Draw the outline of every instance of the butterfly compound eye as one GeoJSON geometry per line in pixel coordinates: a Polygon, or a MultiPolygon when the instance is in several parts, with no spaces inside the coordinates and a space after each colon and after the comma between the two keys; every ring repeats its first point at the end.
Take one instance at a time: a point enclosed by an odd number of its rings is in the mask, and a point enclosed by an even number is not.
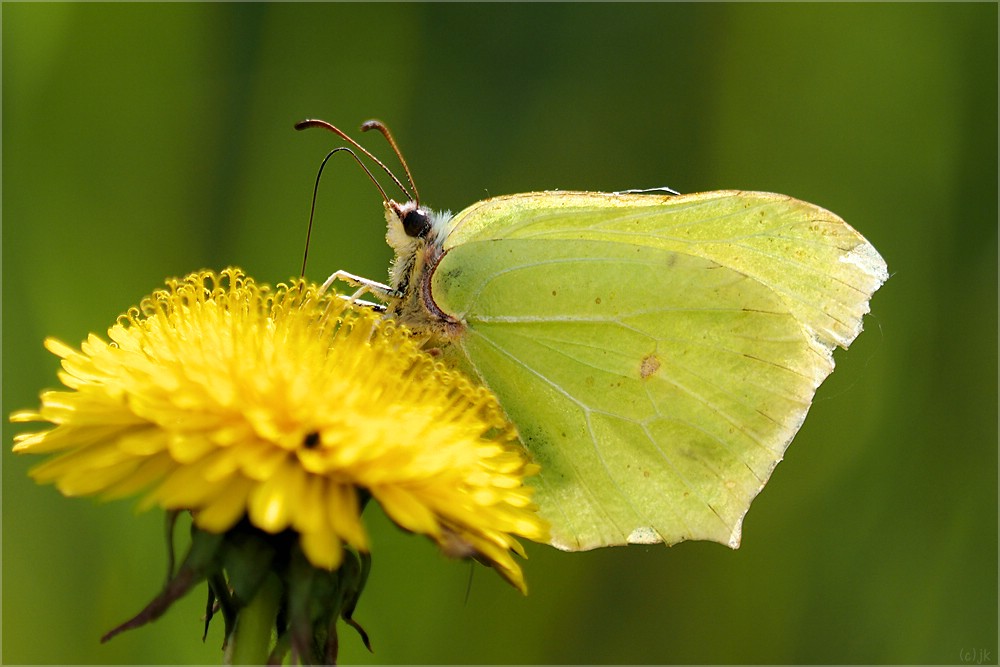
{"type": "Polygon", "coordinates": [[[388,202],[388,205],[394,215],[400,222],[406,235],[412,238],[425,238],[431,229],[430,215],[428,210],[420,208],[416,201],[411,200],[403,204],[399,204],[393,201],[388,202]]]}
{"type": "Polygon", "coordinates": [[[413,208],[404,212],[402,218],[402,222],[405,233],[409,236],[415,238],[421,238],[425,237],[430,228],[430,221],[428,215],[424,212],[416,208],[413,208]]]}

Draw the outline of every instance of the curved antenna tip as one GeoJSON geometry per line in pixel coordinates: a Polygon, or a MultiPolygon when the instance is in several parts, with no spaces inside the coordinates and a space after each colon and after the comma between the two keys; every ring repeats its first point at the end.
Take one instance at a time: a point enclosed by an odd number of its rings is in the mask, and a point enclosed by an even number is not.
{"type": "MultiPolygon", "coordinates": [[[[326,121],[315,119],[308,119],[297,122],[294,126],[296,130],[300,130],[317,127],[331,131],[359,150],[380,167],[392,180],[407,198],[420,201],[414,187],[413,197],[387,166],[369,151],[337,127],[326,121]]],[[[402,158],[396,145],[384,124],[376,120],[369,120],[364,125],[371,124],[371,128],[377,128],[386,136],[403,165],[410,183],[413,188],[412,178],[406,165],[402,158]]],[[[387,202],[388,200],[384,191],[380,186],[379,188],[387,202]]]]}
{"type": "Polygon", "coordinates": [[[294,124],[294,129],[299,130],[303,130],[322,125],[325,122],[314,119],[305,119],[300,121],[299,121],[294,124]]]}
{"type": "Polygon", "coordinates": [[[412,197],[402,186],[401,188],[419,207],[419,193],[417,189],[408,166],[392,134],[384,122],[376,119],[370,119],[361,124],[361,131],[366,132],[370,130],[377,130],[385,137],[403,168],[412,191],[412,197]]]}

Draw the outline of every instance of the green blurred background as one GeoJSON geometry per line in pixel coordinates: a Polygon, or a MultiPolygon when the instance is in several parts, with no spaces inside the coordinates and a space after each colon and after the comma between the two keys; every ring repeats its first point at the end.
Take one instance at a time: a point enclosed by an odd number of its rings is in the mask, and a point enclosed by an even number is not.
{"type": "MultiPolygon", "coordinates": [[[[396,132],[427,205],[455,210],[490,195],[554,188],[609,190],[667,185],[684,192],[740,187],[786,193],[832,209],[865,234],[885,256],[893,276],[875,297],[865,331],[820,391],[807,423],[746,520],[739,551],[704,542],[570,554],[533,544],[525,567],[532,594],[525,598],[479,567],[465,601],[470,566],[445,560],[426,540],[403,534],[372,513],[375,570],[356,615],[373,637],[374,656],[342,628],[342,660],[351,663],[956,663],[997,654],[997,4],[768,5],[20,4],[3,3],[3,412],[36,405],[38,390],[55,385],[57,363],[40,345],[47,334],[74,343],[109,326],[117,315],[171,276],[238,263],[261,281],[282,281],[298,272],[315,170],[335,137],[322,132],[295,133],[291,124],[305,117],[323,117],[352,132],[367,117],[380,117],[396,132]]],[[[160,512],[134,515],[134,503],[70,500],[30,482],[25,471],[39,460],[13,456],[8,449],[15,427],[3,426],[3,663],[218,663],[221,624],[200,642],[203,589],[189,596],[157,623],[98,645],[99,635],[139,610],[160,587],[165,565],[160,512]]],[[[379,195],[347,159],[332,162],[324,177],[308,275],[321,280],[337,268],[380,279],[388,263],[379,195]]]]}

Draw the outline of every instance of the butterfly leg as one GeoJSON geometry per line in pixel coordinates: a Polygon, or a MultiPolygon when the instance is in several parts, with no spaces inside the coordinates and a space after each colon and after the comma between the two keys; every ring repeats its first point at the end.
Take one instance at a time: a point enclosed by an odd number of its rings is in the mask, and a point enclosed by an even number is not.
{"type": "Polygon", "coordinates": [[[323,284],[320,291],[324,292],[331,287],[333,283],[340,281],[358,288],[356,292],[350,296],[342,295],[341,298],[350,302],[375,309],[383,313],[387,309],[384,305],[362,300],[358,298],[366,294],[371,294],[387,301],[394,301],[401,298],[401,294],[387,285],[340,270],[333,273],[323,284]]]}

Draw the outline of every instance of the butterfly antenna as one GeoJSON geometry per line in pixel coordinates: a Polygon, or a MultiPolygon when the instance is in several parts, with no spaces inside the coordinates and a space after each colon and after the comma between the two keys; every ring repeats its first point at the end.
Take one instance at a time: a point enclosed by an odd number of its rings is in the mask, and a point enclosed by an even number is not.
{"type": "Polygon", "coordinates": [[[386,125],[382,122],[375,119],[364,122],[361,126],[362,132],[374,129],[380,132],[387,140],[404,169],[410,186],[413,192],[413,201],[419,206],[419,195],[410,170],[394,138],[386,125]]]}
{"type": "MultiPolygon", "coordinates": [[[[330,123],[326,121],[315,119],[306,119],[295,124],[295,130],[302,130],[315,127],[319,127],[333,132],[359,150],[378,165],[393,181],[408,199],[414,199],[402,183],[385,164],[357,142],[338,128],[330,123]]],[[[383,190],[383,196],[388,203],[389,200],[383,190]]],[[[404,169],[406,167],[405,162],[403,162],[404,169]]],[[[407,168],[407,175],[409,179],[409,173],[407,168]]]]}
{"type": "Polygon", "coordinates": [[[319,168],[314,186],[309,218],[307,229],[307,234],[300,277],[304,277],[310,241],[319,186],[323,170],[329,159],[335,154],[339,152],[345,151],[352,156],[370,178],[380,192],[384,200],[388,203],[389,199],[384,190],[367,167],[360,159],[356,153],[349,148],[341,146],[330,151],[323,160],[319,168]]]}

